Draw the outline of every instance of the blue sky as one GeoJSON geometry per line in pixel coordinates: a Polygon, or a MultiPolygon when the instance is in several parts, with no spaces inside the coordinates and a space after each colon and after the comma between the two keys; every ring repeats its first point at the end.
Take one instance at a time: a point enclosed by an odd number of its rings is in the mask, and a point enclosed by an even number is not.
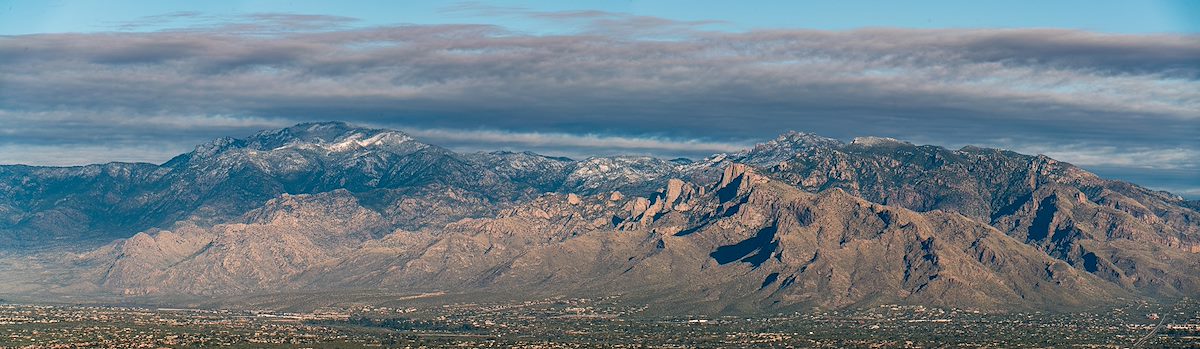
{"type": "Polygon", "coordinates": [[[404,130],[426,141],[460,150],[527,150],[574,157],[621,154],[698,157],[740,149],[793,129],[846,140],[859,136],[882,136],[955,148],[968,144],[1046,154],[1104,175],[1200,199],[1200,1],[594,1],[585,3],[558,1],[421,2],[413,1],[0,1],[0,164],[71,165],[117,161],[162,162],[215,137],[243,135],[302,122],[335,120],[404,130]]]}
{"type": "MultiPolygon", "coordinates": [[[[991,1],[861,1],[692,1],[680,0],[658,1],[625,0],[621,1],[488,1],[487,5],[501,7],[520,7],[539,11],[597,10],[680,20],[712,20],[726,22],[712,25],[713,29],[740,30],[771,28],[801,28],[841,30],[865,27],[941,28],[1062,28],[1114,33],[1139,33],[1200,32],[1200,1],[1170,0],[1083,1],[1079,0],[1046,1],[1030,0],[991,1]]],[[[262,0],[246,1],[136,1],[122,0],[100,1],[28,1],[0,0],[0,35],[73,32],[113,31],[122,24],[150,16],[186,11],[194,11],[215,15],[273,12],[346,16],[361,19],[358,25],[472,23],[499,24],[513,29],[537,32],[563,30],[553,23],[511,16],[483,16],[451,10],[464,2],[412,1],[339,1],[335,2],[262,0]]],[[[140,29],[156,29],[151,26],[140,29]]]]}

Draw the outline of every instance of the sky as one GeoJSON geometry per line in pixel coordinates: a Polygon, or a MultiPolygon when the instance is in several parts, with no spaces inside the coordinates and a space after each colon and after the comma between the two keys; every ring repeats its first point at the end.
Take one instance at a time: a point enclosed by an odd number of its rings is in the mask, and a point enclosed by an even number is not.
{"type": "Polygon", "coordinates": [[[1050,155],[1100,174],[1200,199],[1200,1],[600,1],[586,2],[540,1],[443,2],[391,1],[0,1],[0,164],[71,165],[117,161],[161,162],[218,136],[241,136],[306,121],[338,120],[366,126],[401,129],[427,142],[461,150],[527,150],[574,157],[627,154],[698,158],[751,146],[791,129],[842,139],[871,135],[957,148],[968,144],[1050,155]]]}

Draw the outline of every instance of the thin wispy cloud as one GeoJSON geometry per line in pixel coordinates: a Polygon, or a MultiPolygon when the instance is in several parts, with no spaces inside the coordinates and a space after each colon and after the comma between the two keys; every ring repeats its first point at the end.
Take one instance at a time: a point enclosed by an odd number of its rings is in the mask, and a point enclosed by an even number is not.
{"type": "Polygon", "coordinates": [[[499,6],[474,2],[462,2],[443,8],[443,12],[461,15],[480,17],[492,17],[503,16],[550,22],[563,27],[572,28],[576,34],[609,36],[616,38],[632,37],[637,38],[657,37],[662,38],[683,38],[709,32],[715,27],[730,24],[724,21],[714,20],[703,20],[683,21],[650,16],[642,16],[623,13],[593,10],[557,11],[540,11],[518,6],[499,6]]]}
{"type": "Polygon", "coordinates": [[[1109,146],[1101,146],[1081,144],[1072,145],[1022,145],[1012,150],[1030,154],[1043,154],[1064,161],[1083,166],[1099,166],[1137,168],[1148,170],[1174,170],[1187,169],[1196,170],[1200,164],[1194,160],[1200,158],[1200,150],[1183,148],[1121,148],[1109,146]]]}
{"type": "Polygon", "coordinates": [[[191,147],[187,147],[176,143],[144,143],[135,145],[109,145],[95,144],[75,145],[67,147],[56,145],[0,144],[0,164],[18,164],[36,166],[78,166],[98,163],[95,159],[101,158],[108,162],[149,163],[159,164],[170,158],[185,152],[191,151],[191,147]]]}
{"type": "Polygon", "coordinates": [[[660,154],[665,153],[686,154],[692,156],[735,152],[753,146],[754,141],[734,142],[715,142],[698,139],[679,139],[644,136],[640,137],[586,134],[528,132],[514,132],[491,130],[433,129],[404,128],[406,133],[436,144],[461,145],[484,149],[506,148],[511,149],[537,149],[552,155],[591,154],[660,154]]]}

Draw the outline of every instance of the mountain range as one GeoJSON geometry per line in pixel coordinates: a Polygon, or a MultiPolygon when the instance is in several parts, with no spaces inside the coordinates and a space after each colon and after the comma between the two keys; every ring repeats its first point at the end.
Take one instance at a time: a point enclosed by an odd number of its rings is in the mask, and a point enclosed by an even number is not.
{"type": "Polygon", "coordinates": [[[163,302],[228,299],[237,295],[297,292],[347,292],[480,294],[516,299],[559,296],[617,296],[668,312],[742,313],[903,303],[995,311],[1019,309],[1069,310],[1137,299],[1195,296],[1200,288],[1200,205],[1171,194],[1101,177],[1052,158],[970,146],[955,150],[876,137],[861,137],[848,142],[793,131],[739,153],[717,154],[697,161],[634,156],[596,157],[579,160],[521,152],[460,153],[422,142],[402,132],[327,122],[263,131],[246,138],[219,138],[161,164],[116,163],[71,167],[0,166],[0,280],[0,294],[51,297],[112,297],[163,302]]]}

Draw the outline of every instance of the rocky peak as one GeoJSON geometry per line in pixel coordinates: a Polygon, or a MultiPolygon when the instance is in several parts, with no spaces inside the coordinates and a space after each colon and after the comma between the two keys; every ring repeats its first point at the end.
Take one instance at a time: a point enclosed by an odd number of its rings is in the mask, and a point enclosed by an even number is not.
{"type": "Polygon", "coordinates": [[[260,131],[246,140],[262,145],[266,150],[295,142],[316,143],[327,143],[360,129],[343,122],[319,122],[317,123],[302,123],[286,128],[260,131]]]}
{"type": "Polygon", "coordinates": [[[521,152],[501,151],[481,152],[466,154],[464,156],[487,167],[503,173],[507,173],[517,176],[526,176],[531,174],[540,175],[547,175],[546,171],[555,172],[561,171],[569,164],[574,163],[572,159],[565,157],[556,157],[543,155],[528,151],[521,152]]]}
{"type": "Polygon", "coordinates": [[[789,131],[782,134],[773,140],[763,145],[770,146],[787,146],[795,148],[798,147],[834,147],[842,145],[842,142],[835,139],[821,136],[816,134],[796,131],[789,131]]]}
{"type": "Polygon", "coordinates": [[[679,176],[684,166],[676,163],[651,157],[637,156],[615,156],[613,157],[593,157],[573,163],[567,169],[567,174],[564,181],[564,189],[587,193],[595,193],[619,190],[636,195],[644,195],[663,185],[665,180],[679,176]]]}
{"type": "Polygon", "coordinates": [[[692,206],[692,201],[705,193],[704,188],[692,184],[676,178],[672,178],[668,180],[665,188],[659,190],[652,198],[651,209],[657,212],[673,211],[688,211],[692,206]]]}
{"type": "Polygon", "coordinates": [[[483,153],[489,156],[504,158],[540,159],[559,161],[564,162],[570,162],[575,160],[568,157],[560,156],[551,156],[535,153],[537,152],[527,151],[516,152],[510,151],[503,150],[499,151],[494,151],[483,153]]]}
{"type": "Polygon", "coordinates": [[[825,148],[835,148],[843,146],[843,143],[835,139],[820,136],[815,134],[790,131],[770,141],[757,145],[753,148],[733,155],[731,160],[759,166],[769,166],[793,158],[799,153],[814,149],[825,148]]]}
{"type": "Polygon", "coordinates": [[[197,146],[193,152],[194,155],[198,157],[210,157],[225,150],[226,149],[239,146],[239,140],[229,137],[221,137],[197,146]]]}
{"type": "Polygon", "coordinates": [[[663,169],[676,167],[674,163],[651,157],[641,156],[615,156],[611,157],[594,157],[579,161],[570,176],[577,177],[585,177],[599,175],[613,175],[628,176],[651,175],[656,173],[663,169]]]}
{"type": "Polygon", "coordinates": [[[730,190],[739,191],[751,185],[766,182],[768,178],[758,174],[749,166],[744,164],[735,163],[727,166],[724,171],[718,184],[715,190],[730,190]],[[731,187],[732,184],[737,187],[731,187]]]}

